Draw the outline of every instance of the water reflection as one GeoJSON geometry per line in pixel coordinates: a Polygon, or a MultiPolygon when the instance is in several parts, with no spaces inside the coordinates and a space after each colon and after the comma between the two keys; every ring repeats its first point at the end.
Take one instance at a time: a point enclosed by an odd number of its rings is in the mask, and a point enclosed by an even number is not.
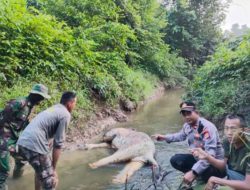
{"type": "MultiPolygon", "coordinates": [[[[109,155],[108,150],[102,149],[86,151],[65,152],[60,159],[58,165],[58,171],[60,183],[58,189],[61,190],[87,190],[124,189],[124,186],[115,185],[111,185],[112,176],[116,175],[124,166],[124,164],[111,165],[93,170],[88,167],[88,163],[92,162],[109,155]]],[[[135,128],[139,131],[143,131],[151,135],[157,133],[170,133],[178,131],[182,125],[181,117],[178,113],[179,108],[180,98],[183,92],[182,90],[176,90],[172,91],[169,91],[166,95],[159,99],[148,104],[140,109],[132,116],[130,121],[126,123],[118,124],[117,127],[130,127],[135,128]]],[[[182,152],[187,151],[184,143],[175,143],[170,146],[164,142],[162,143],[156,143],[157,151],[156,159],[163,168],[167,170],[171,170],[169,159],[174,153],[182,151],[182,152]]],[[[24,190],[34,190],[33,179],[34,172],[28,165],[24,177],[18,180],[14,180],[10,178],[8,182],[9,186],[9,190],[23,189],[24,190]]],[[[151,171],[150,167],[144,167],[133,176],[129,184],[130,186],[135,182],[143,184],[150,183],[151,177],[151,171]]],[[[179,173],[174,171],[168,179],[168,185],[171,187],[175,183],[179,173]]],[[[142,190],[145,187],[141,187],[142,190]]]]}

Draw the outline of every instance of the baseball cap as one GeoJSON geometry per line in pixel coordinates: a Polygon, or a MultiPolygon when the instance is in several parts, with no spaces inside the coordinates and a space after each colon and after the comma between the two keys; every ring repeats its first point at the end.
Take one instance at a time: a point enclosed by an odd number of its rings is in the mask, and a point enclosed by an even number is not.
{"type": "Polygon", "coordinates": [[[189,106],[185,105],[181,108],[180,113],[183,113],[181,112],[186,111],[190,112],[195,111],[195,107],[193,106],[189,106]]]}

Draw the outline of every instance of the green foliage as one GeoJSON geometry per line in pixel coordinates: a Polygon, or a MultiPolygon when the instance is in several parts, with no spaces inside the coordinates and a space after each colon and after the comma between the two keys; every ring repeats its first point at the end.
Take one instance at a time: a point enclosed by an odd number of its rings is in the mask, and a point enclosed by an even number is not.
{"type": "Polygon", "coordinates": [[[95,71],[88,80],[88,85],[94,93],[94,95],[97,95],[98,99],[108,101],[111,103],[112,100],[116,100],[120,97],[121,93],[121,89],[117,83],[112,76],[104,72],[96,71],[95,71]]]}
{"type": "Polygon", "coordinates": [[[227,1],[213,0],[178,0],[174,1],[167,13],[168,24],[164,30],[166,33],[165,40],[170,46],[173,51],[177,51],[181,56],[185,58],[193,65],[199,65],[203,64],[206,60],[208,55],[213,54],[216,46],[221,40],[221,36],[220,25],[225,17],[225,10],[227,7],[227,1]]]}
{"type": "Polygon", "coordinates": [[[114,1],[110,0],[101,1],[97,0],[27,0],[1,0],[0,5],[0,83],[6,93],[1,94],[4,102],[12,96],[16,97],[22,88],[28,90],[30,82],[28,81],[43,83],[51,89],[53,98],[46,105],[50,105],[58,100],[62,91],[72,89],[80,94],[79,108],[91,110],[92,104],[96,99],[112,105],[116,104],[121,98],[129,99],[136,102],[146,97],[153,89],[159,79],[164,80],[170,87],[180,85],[185,79],[182,75],[186,69],[184,60],[169,52],[169,48],[161,38],[165,35],[160,31],[166,24],[165,16],[166,10],[155,0],[118,0],[114,1]]]}
{"type": "Polygon", "coordinates": [[[1,1],[0,4],[1,9],[0,26],[1,30],[0,37],[0,50],[1,54],[0,63],[1,67],[0,71],[2,77],[0,82],[11,84],[12,78],[23,76],[33,76],[41,73],[48,75],[52,73],[56,76],[61,76],[62,71],[72,70],[73,64],[65,61],[64,54],[70,46],[73,37],[71,34],[71,30],[62,23],[57,22],[53,17],[39,13],[33,9],[29,10],[25,9],[25,1],[21,0],[12,0],[10,1],[1,1]]]}
{"type": "Polygon", "coordinates": [[[150,95],[155,87],[158,81],[157,77],[149,73],[144,73],[140,70],[130,71],[128,70],[124,72],[126,72],[125,78],[123,81],[125,82],[120,83],[124,90],[123,93],[124,97],[128,97],[133,101],[138,102],[138,101],[143,99],[150,95]]]}
{"type": "Polygon", "coordinates": [[[38,75],[36,79],[31,83],[29,79],[23,79],[16,81],[12,82],[15,84],[10,88],[6,87],[7,86],[2,86],[2,92],[0,96],[0,108],[3,108],[6,102],[11,99],[18,98],[16,97],[28,96],[29,93],[31,89],[34,84],[39,83],[45,84],[50,87],[49,88],[49,92],[51,95],[51,99],[43,101],[39,107],[35,109],[37,113],[56,103],[57,102],[59,102],[63,91],[64,91],[68,90],[70,85],[70,89],[75,91],[76,93],[77,91],[77,97],[78,101],[76,109],[83,110],[85,110],[85,114],[86,114],[90,113],[93,109],[93,103],[91,103],[88,92],[83,88],[79,89],[76,81],[73,83],[66,81],[53,81],[50,77],[46,77],[41,75],[38,75]]]}
{"type": "Polygon", "coordinates": [[[166,25],[166,21],[164,17],[166,10],[160,6],[153,0],[139,0],[135,1],[118,1],[120,2],[119,6],[123,8],[125,18],[122,17],[121,21],[130,25],[134,30],[137,41],[129,41],[129,46],[133,53],[134,54],[128,53],[127,56],[127,63],[136,67],[142,68],[147,71],[157,75],[162,79],[170,79],[175,76],[170,74],[172,70],[176,69],[175,66],[183,64],[183,61],[176,58],[173,62],[179,62],[174,65],[168,61],[174,56],[169,53],[169,48],[161,38],[165,35],[160,31],[166,25]]]}
{"type": "Polygon", "coordinates": [[[223,114],[233,112],[241,113],[245,115],[250,122],[249,108],[250,110],[250,50],[249,52],[250,44],[250,33],[245,36],[241,42],[238,42],[232,46],[231,43],[226,43],[221,45],[217,50],[215,54],[211,57],[211,61],[206,62],[203,67],[200,68],[195,76],[194,80],[192,82],[189,86],[187,97],[192,99],[196,101],[200,106],[201,111],[212,117],[216,118],[220,118],[223,114]]]}
{"type": "MultiPolygon", "coordinates": [[[[110,1],[105,2],[113,9],[109,10],[103,8],[99,1],[95,0],[96,8],[96,12],[95,19],[89,19],[88,15],[93,15],[92,10],[88,9],[89,1],[82,1],[76,5],[74,0],[69,1],[60,1],[56,4],[50,1],[46,8],[46,11],[58,17],[58,19],[66,21],[74,30],[78,38],[82,38],[92,43],[90,48],[93,52],[92,65],[95,61],[95,67],[101,66],[101,70],[104,70],[104,66],[107,72],[112,74],[119,84],[126,82],[126,74],[121,78],[122,72],[117,72],[116,68],[119,67],[121,71],[129,69],[128,65],[148,71],[157,75],[162,79],[167,80],[172,80],[171,87],[182,83],[183,78],[178,68],[184,68],[184,61],[169,53],[169,49],[162,39],[163,34],[159,31],[167,24],[164,17],[166,11],[154,0],[123,1],[124,0],[110,1]],[[68,11],[72,9],[75,11],[68,11]]],[[[90,58],[88,57],[87,63],[90,58]]]]}

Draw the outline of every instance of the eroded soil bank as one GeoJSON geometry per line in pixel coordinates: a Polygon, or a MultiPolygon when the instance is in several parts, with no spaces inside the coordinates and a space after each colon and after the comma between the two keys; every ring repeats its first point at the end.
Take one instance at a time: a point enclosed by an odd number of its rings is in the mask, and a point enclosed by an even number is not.
{"type": "Polygon", "coordinates": [[[106,130],[112,128],[115,124],[128,121],[132,113],[137,110],[144,105],[163,96],[167,90],[163,85],[159,85],[152,94],[143,101],[139,102],[137,105],[132,102],[126,102],[127,104],[125,108],[121,105],[117,105],[116,108],[111,108],[103,106],[104,107],[100,107],[93,113],[88,121],[82,121],[81,119],[72,121],[74,127],[69,128],[67,133],[67,137],[65,145],[65,150],[74,150],[78,149],[82,145],[94,141],[106,130]]]}

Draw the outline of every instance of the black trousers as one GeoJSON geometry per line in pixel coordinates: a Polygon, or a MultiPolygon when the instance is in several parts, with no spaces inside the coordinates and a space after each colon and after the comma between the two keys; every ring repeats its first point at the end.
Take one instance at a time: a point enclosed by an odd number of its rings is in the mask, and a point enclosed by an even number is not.
{"type": "MultiPolygon", "coordinates": [[[[192,154],[177,154],[172,157],[171,156],[170,162],[173,167],[178,170],[184,173],[185,173],[191,170],[193,166],[197,161],[192,154]]],[[[206,182],[207,182],[210,177],[213,176],[219,177],[222,178],[226,176],[226,172],[222,172],[218,169],[212,166],[209,166],[205,171],[200,174],[201,179],[206,182]]]]}

